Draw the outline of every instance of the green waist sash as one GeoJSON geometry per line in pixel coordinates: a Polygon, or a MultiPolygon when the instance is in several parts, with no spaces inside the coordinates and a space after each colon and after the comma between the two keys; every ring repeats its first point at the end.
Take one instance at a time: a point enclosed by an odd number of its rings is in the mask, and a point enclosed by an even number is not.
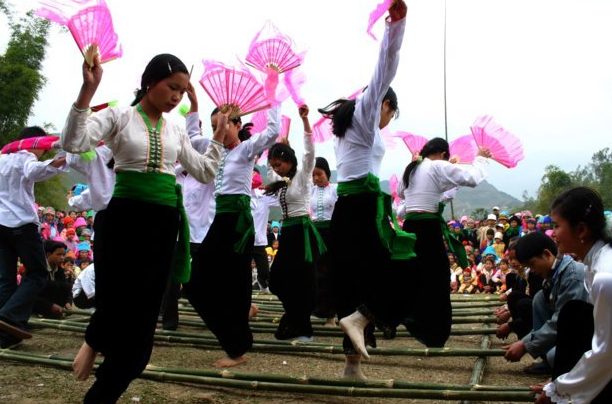
{"type": "Polygon", "coordinates": [[[410,212],[405,215],[405,220],[411,221],[426,220],[435,220],[439,222],[443,236],[447,243],[449,249],[457,258],[459,264],[463,269],[469,266],[465,249],[465,248],[460,240],[455,237],[450,231],[445,220],[442,215],[445,205],[442,203],[439,204],[439,210],[437,213],[429,212],[410,212]]]}
{"type": "Polygon", "coordinates": [[[149,172],[120,171],[116,173],[116,181],[113,194],[114,197],[126,198],[165,206],[176,207],[179,213],[179,223],[178,242],[173,261],[172,276],[178,283],[186,283],[190,280],[191,268],[191,259],[189,245],[190,236],[188,219],[183,204],[181,185],[176,183],[176,178],[169,174],[149,172]]]}
{"type": "Polygon", "coordinates": [[[392,260],[407,260],[415,257],[414,247],[416,240],[415,234],[406,232],[401,229],[395,216],[392,211],[392,200],[390,195],[382,192],[380,187],[379,179],[370,172],[368,176],[360,179],[338,183],[337,192],[338,196],[344,196],[368,193],[376,194],[377,198],[376,223],[379,237],[384,246],[389,250],[392,260]]]}
{"type": "Polygon", "coordinates": [[[235,231],[243,236],[234,244],[234,251],[240,254],[242,254],[247,246],[248,239],[255,235],[254,224],[251,212],[250,203],[250,197],[242,194],[235,194],[231,195],[217,195],[215,199],[216,205],[216,214],[225,213],[238,213],[238,219],[235,231]]]}
{"type": "Polygon", "coordinates": [[[313,263],[313,257],[310,237],[311,233],[315,238],[319,255],[326,253],[326,246],[319,232],[308,215],[288,218],[283,220],[282,225],[284,228],[289,226],[302,225],[303,227],[304,239],[305,261],[309,263],[313,263]]]}

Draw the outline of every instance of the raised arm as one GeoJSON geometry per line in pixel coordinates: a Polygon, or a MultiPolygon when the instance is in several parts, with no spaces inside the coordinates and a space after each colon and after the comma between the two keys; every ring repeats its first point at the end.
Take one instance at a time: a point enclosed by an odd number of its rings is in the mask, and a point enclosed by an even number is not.
{"type": "Polygon", "coordinates": [[[62,148],[68,152],[75,153],[80,153],[93,150],[101,139],[113,129],[115,120],[111,118],[114,115],[109,108],[94,116],[98,120],[95,122],[88,122],[89,112],[90,114],[89,105],[101,81],[103,71],[97,56],[94,60],[94,64],[91,68],[85,61],[82,67],[83,82],[77,98],[70,111],[62,134],[61,141],[62,148]]]}
{"type": "Polygon", "coordinates": [[[315,163],[315,152],[314,145],[312,137],[312,131],[310,123],[308,117],[309,109],[307,105],[303,105],[299,107],[299,115],[302,120],[304,129],[304,152],[302,162],[302,171],[307,178],[307,182],[311,178],[315,163]]]}
{"type": "Polygon", "coordinates": [[[30,181],[35,182],[43,181],[63,172],[66,162],[66,158],[62,156],[56,156],[55,158],[40,162],[33,157],[24,164],[24,169],[23,173],[24,177],[30,181]]]}
{"type": "Polygon", "coordinates": [[[389,16],[386,21],[385,31],[380,50],[377,64],[374,73],[368,86],[362,95],[356,102],[353,124],[359,125],[361,130],[354,131],[355,134],[366,137],[366,141],[371,145],[374,141],[375,131],[372,130],[378,126],[382,101],[391,83],[395,76],[399,62],[399,53],[402,43],[405,27],[406,6],[403,0],[396,0],[389,10],[389,16]]]}

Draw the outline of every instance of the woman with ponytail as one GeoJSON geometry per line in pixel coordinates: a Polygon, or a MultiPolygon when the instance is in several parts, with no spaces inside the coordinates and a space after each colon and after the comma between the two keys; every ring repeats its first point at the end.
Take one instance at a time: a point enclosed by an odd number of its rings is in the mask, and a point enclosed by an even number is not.
{"type": "Polygon", "coordinates": [[[269,150],[268,163],[268,176],[273,182],[268,187],[267,193],[278,196],[283,215],[283,231],[279,239],[280,247],[272,264],[270,274],[270,291],[276,294],[283,305],[285,312],[274,335],[278,340],[295,339],[304,342],[312,341],[313,330],[310,319],[314,306],[315,280],[314,265],[318,256],[324,252],[325,248],[321,239],[309,216],[311,178],[314,166],[314,147],[311,128],[308,118],[309,108],[303,104],[298,110],[304,126],[304,152],[300,169],[294,151],[287,143],[277,143],[269,150]]]}
{"type": "Polygon", "coordinates": [[[589,302],[579,301],[569,301],[562,307],[558,318],[556,351],[551,383],[533,388],[541,394],[536,403],[608,403],[612,402],[612,309],[612,238],[607,226],[602,199],[596,191],[586,187],[577,187],[564,192],[556,198],[551,207],[551,215],[554,225],[554,235],[560,254],[575,254],[585,265],[585,286],[589,296],[589,302]]]}
{"type": "Polygon", "coordinates": [[[464,248],[460,241],[450,234],[442,213],[444,206],[441,202],[444,193],[458,186],[476,187],[485,177],[486,157],[490,157],[489,150],[480,150],[472,166],[449,163],[449,145],[445,139],[435,138],[427,142],[416,159],[407,166],[397,192],[405,201],[405,217],[403,229],[416,235],[415,253],[416,257],[409,270],[405,274],[412,284],[427,284],[431,287],[416,289],[410,296],[411,303],[407,305],[409,321],[405,322],[412,335],[429,347],[443,347],[449,336],[452,318],[448,279],[449,260],[444,243],[444,239],[463,269],[469,266],[464,248]]]}
{"type": "MultiPolygon", "coordinates": [[[[382,194],[377,175],[384,152],[384,146],[380,132],[398,112],[397,96],[390,87],[399,63],[399,55],[405,27],[406,5],[403,0],[397,0],[390,6],[383,40],[374,74],[368,86],[357,100],[338,100],[318,111],[332,119],[338,176],[338,198],[331,220],[331,246],[333,287],[340,325],[346,335],[343,344],[346,356],[345,377],[364,378],[360,365],[362,357],[368,358],[366,347],[366,329],[371,328],[375,321],[383,321],[388,311],[387,298],[390,279],[387,275],[392,259],[409,259],[412,255],[410,251],[411,237],[392,228],[389,224],[392,216],[390,196],[382,194]]],[[[370,345],[375,343],[367,338],[370,345]]]]}
{"type": "Polygon", "coordinates": [[[176,187],[175,166],[177,159],[188,172],[202,182],[212,182],[218,169],[225,134],[226,116],[219,114],[217,119],[219,123],[212,142],[204,155],[194,150],[184,129],[166,120],[163,115],[176,107],[189,85],[189,73],[183,62],[171,54],[161,54],[154,57],[146,67],[142,77],[141,86],[131,108],[108,108],[90,116],[89,106],[102,77],[102,68],[97,59],[91,68],[85,62],[82,69],[83,83],[77,99],[70,110],[61,140],[63,149],[72,153],[82,153],[92,151],[102,139],[114,156],[115,186],[101,225],[96,227],[95,257],[96,293],[96,311],[92,316],[85,335],[85,341],[76,357],[73,365],[77,378],[83,380],[89,376],[97,351],[105,356],[96,373],[96,380],[85,396],[85,403],[116,402],[134,378],[138,377],[148,362],[152,350],[154,333],[164,289],[172,268],[174,278],[184,283],[189,277],[189,229],[182,203],[180,187],[176,187]],[[151,236],[135,240],[134,249],[152,252],[143,256],[130,256],[120,261],[116,260],[115,230],[131,220],[135,211],[157,220],[142,222],[142,233],[151,236]],[[117,274],[121,274],[121,282],[116,282],[117,274]],[[177,236],[180,244],[176,250],[177,236]]]}

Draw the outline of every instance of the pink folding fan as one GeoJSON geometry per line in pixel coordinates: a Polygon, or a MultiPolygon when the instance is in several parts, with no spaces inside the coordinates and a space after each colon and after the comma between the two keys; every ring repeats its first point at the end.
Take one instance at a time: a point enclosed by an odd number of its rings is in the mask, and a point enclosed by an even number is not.
{"type": "Polygon", "coordinates": [[[295,68],[301,64],[303,59],[303,55],[297,54],[293,49],[293,42],[291,38],[281,32],[269,19],[255,36],[251,42],[245,59],[247,64],[265,73],[267,68],[274,68],[279,74],[295,68]]]}
{"type": "Polygon", "coordinates": [[[246,59],[247,64],[261,71],[265,71],[266,68],[272,68],[281,73],[288,71],[297,67],[303,62],[300,56],[293,51],[290,43],[281,38],[272,38],[266,40],[255,42],[250,47],[246,59]]]}
{"type": "Polygon", "coordinates": [[[417,157],[420,153],[423,147],[428,141],[428,139],[422,136],[413,134],[408,132],[401,131],[397,131],[394,135],[396,137],[400,137],[403,141],[409,150],[413,157],[413,158],[417,157]]]}
{"type": "Polygon", "coordinates": [[[0,151],[3,154],[7,154],[17,152],[23,150],[41,149],[47,151],[57,146],[58,136],[38,136],[14,141],[5,145],[0,151]]]}
{"type": "Polygon", "coordinates": [[[228,67],[219,62],[207,61],[205,59],[204,64],[205,70],[199,82],[218,108],[224,112],[230,110],[232,116],[241,116],[271,107],[263,85],[257,81],[255,77],[245,68],[228,67]]]}
{"type": "Polygon", "coordinates": [[[93,60],[97,55],[100,59],[100,63],[104,63],[122,56],[122,48],[118,41],[118,37],[114,30],[111,14],[104,0],[89,1],[77,0],[41,0],[42,7],[37,10],[37,15],[66,26],[70,31],[80,50],[89,65],[93,67],[93,60]]]}
{"type": "Polygon", "coordinates": [[[372,33],[372,29],[374,25],[384,14],[391,6],[395,0],[383,0],[370,14],[368,23],[367,32],[372,38],[376,40],[376,36],[372,33]]]}
{"type": "Polygon", "coordinates": [[[393,202],[397,203],[400,199],[398,193],[399,182],[398,178],[396,174],[394,174],[390,177],[389,182],[389,186],[390,192],[393,202]]]}
{"type": "Polygon", "coordinates": [[[517,137],[509,132],[493,121],[491,116],[486,115],[477,118],[470,128],[474,139],[478,147],[488,149],[492,155],[492,159],[509,168],[515,167],[519,161],[524,158],[522,143],[517,137]]]}
{"type": "Polygon", "coordinates": [[[450,156],[451,158],[455,158],[457,163],[467,164],[471,164],[478,152],[478,148],[476,144],[472,135],[464,135],[450,142],[449,146],[450,156]]]}

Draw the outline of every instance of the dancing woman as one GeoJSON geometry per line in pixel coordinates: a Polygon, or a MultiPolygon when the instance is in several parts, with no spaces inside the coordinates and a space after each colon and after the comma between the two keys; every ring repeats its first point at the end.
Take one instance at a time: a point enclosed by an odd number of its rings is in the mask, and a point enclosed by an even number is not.
{"type": "MultiPolygon", "coordinates": [[[[251,348],[253,339],[249,324],[249,311],[251,307],[252,280],[251,261],[254,239],[254,226],[250,206],[253,167],[258,156],[273,144],[279,132],[279,105],[268,109],[268,121],[266,129],[261,133],[249,137],[242,131],[242,122],[238,111],[233,111],[230,117],[227,132],[225,137],[222,161],[215,182],[215,217],[193,261],[191,280],[184,286],[187,297],[197,312],[217,338],[226,355],[213,363],[217,367],[230,367],[238,365],[246,361],[245,353],[251,348]]],[[[269,82],[266,88],[275,89],[278,75],[270,73],[267,78],[269,82]]],[[[212,124],[215,132],[221,123],[215,115],[212,124]]]]}
{"type": "Polygon", "coordinates": [[[489,150],[480,150],[472,165],[453,164],[449,160],[449,145],[444,139],[434,138],[427,142],[416,159],[406,167],[398,192],[404,199],[405,218],[403,230],[416,234],[415,252],[417,256],[406,274],[412,283],[418,285],[430,285],[426,288],[416,288],[410,296],[410,301],[407,305],[409,319],[405,325],[417,339],[429,347],[442,347],[448,339],[452,320],[448,276],[449,261],[444,243],[445,239],[463,269],[468,266],[465,249],[459,240],[450,235],[445,221],[442,216],[444,206],[441,202],[445,193],[458,186],[476,187],[485,177],[486,157],[490,157],[489,150]]]}
{"type": "MultiPolygon", "coordinates": [[[[335,204],[338,198],[336,184],[330,184],[331,172],[328,161],[322,157],[315,158],[315,165],[312,177],[314,186],[312,188],[310,199],[310,209],[312,221],[326,245],[330,245],[331,241],[330,227],[331,223],[331,219],[335,204]]],[[[325,318],[326,320],[325,326],[332,327],[336,325],[335,315],[336,311],[334,307],[332,286],[331,283],[331,258],[329,252],[327,251],[320,255],[315,266],[315,307],[313,314],[318,317],[325,318]]]]}
{"type": "MultiPolygon", "coordinates": [[[[384,152],[384,146],[380,132],[398,112],[397,96],[390,86],[398,67],[400,49],[404,32],[407,8],[403,0],[397,0],[390,8],[385,31],[375,72],[366,90],[357,100],[338,100],[318,111],[332,119],[338,175],[338,198],[331,220],[331,236],[332,274],[340,324],[346,335],[343,345],[347,359],[344,376],[363,378],[360,368],[362,355],[367,358],[364,330],[376,318],[380,321],[386,312],[385,296],[386,278],[383,274],[390,266],[392,252],[395,248],[390,240],[395,234],[389,225],[390,203],[388,214],[382,210],[383,200],[377,175],[384,152]]],[[[406,251],[405,258],[411,255],[406,251]]]]}
{"type": "Polygon", "coordinates": [[[313,333],[310,317],[314,308],[314,288],[315,284],[314,263],[319,254],[324,250],[321,238],[313,225],[308,212],[310,201],[310,187],[314,163],[314,147],[308,115],[309,109],[305,104],[298,109],[304,125],[304,152],[300,169],[294,151],[287,143],[277,143],[269,151],[268,162],[274,173],[269,172],[269,178],[276,181],[268,185],[268,193],[278,195],[283,215],[283,231],[279,239],[280,247],[271,267],[270,280],[270,291],[276,294],[283,305],[285,311],[274,337],[281,340],[296,338],[303,342],[311,342],[313,333]]]}
{"type": "MultiPolygon", "coordinates": [[[[105,356],[96,373],[96,380],[85,396],[85,402],[115,402],[128,386],[130,382],[140,374],[148,362],[152,349],[154,332],[162,296],[173,262],[176,240],[179,235],[179,252],[188,251],[188,226],[182,206],[180,187],[175,186],[175,166],[177,159],[189,173],[203,182],[213,181],[219,164],[227,119],[223,114],[217,117],[219,124],[210,147],[203,156],[194,150],[184,129],[164,119],[163,115],[177,106],[189,84],[189,73],[183,62],[171,54],[159,54],[150,61],[142,74],[141,84],[131,108],[108,108],[93,115],[89,115],[89,105],[102,79],[102,68],[97,60],[92,68],[83,63],[83,84],[77,99],[72,107],[62,134],[62,147],[70,153],[81,153],[93,150],[102,139],[112,151],[115,161],[116,182],[113,195],[106,209],[103,225],[96,227],[96,311],[92,316],[86,334],[84,343],[75,359],[74,367],[77,378],[84,379],[89,375],[97,351],[105,356]],[[133,219],[134,212],[156,220],[145,220],[140,224],[142,233],[152,236],[133,240],[135,250],[151,252],[143,255],[129,255],[120,260],[116,259],[115,230],[133,219]]],[[[189,275],[189,256],[176,254],[182,265],[176,265],[174,276],[185,281],[189,275]]]]}

